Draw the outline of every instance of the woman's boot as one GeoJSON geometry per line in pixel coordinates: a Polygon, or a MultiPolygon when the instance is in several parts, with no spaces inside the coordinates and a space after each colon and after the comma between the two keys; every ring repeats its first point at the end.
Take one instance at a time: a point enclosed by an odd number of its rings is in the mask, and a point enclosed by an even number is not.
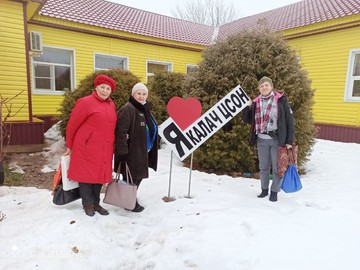
{"type": "Polygon", "coordinates": [[[94,209],[94,210],[100,214],[101,215],[109,215],[109,213],[106,209],[101,206],[100,205],[99,203],[95,204],[94,209]]]}
{"type": "Polygon", "coordinates": [[[276,202],[277,200],[277,192],[275,192],[271,191],[269,200],[273,202],[276,202]]]}
{"type": "Polygon", "coordinates": [[[139,204],[137,200],[136,199],[136,204],[133,210],[130,211],[135,212],[140,212],[144,210],[144,207],[139,204]]]}
{"type": "Polygon", "coordinates": [[[269,189],[262,189],[261,195],[260,193],[257,197],[259,198],[263,198],[267,196],[269,191],[269,189]]]}
{"type": "Polygon", "coordinates": [[[86,205],[88,206],[84,206],[83,208],[85,211],[86,215],[90,216],[94,216],[95,214],[94,205],[86,205]]]}

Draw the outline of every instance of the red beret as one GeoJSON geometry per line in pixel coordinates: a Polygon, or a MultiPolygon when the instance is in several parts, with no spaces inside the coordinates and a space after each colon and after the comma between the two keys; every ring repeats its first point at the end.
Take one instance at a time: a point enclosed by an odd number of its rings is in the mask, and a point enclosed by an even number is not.
{"type": "Polygon", "coordinates": [[[105,84],[109,85],[111,88],[112,92],[114,92],[116,88],[116,84],[114,80],[111,78],[105,75],[98,75],[94,80],[94,87],[97,87],[98,85],[105,84]]]}

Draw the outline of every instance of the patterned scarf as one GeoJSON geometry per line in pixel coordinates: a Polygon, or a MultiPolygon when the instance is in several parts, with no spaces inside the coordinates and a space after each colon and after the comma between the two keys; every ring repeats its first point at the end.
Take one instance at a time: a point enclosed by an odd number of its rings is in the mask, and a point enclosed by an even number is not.
{"type": "Polygon", "coordinates": [[[262,96],[256,101],[255,120],[255,126],[256,134],[265,133],[269,132],[268,131],[268,127],[270,118],[270,114],[275,104],[275,95],[273,91],[268,95],[269,96],[263,97],[262,96]]]}

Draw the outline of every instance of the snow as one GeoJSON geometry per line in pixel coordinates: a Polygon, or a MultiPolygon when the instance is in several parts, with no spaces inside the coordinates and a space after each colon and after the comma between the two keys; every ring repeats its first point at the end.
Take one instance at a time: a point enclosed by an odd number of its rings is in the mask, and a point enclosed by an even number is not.
{"type": "MultiPolygon", "coordinates": [[[[0,186],[0,211],[7,216],[0,223],[0,269],[52,269],[57,270],[70,269],[148,270],[152,269],[247,270],[336,270],[340,269],[353,270],[358,269],[358,253],[360,241],[360,180],[360,144],[342,143],[317,139],[312,154],[306,166],[307,174],[301,176],[303,189],[297,193],[287,194],[280,191],[277,203],[255,197],[260,191],[260,184],[258,179],[225,176],[193,171],[189,199],[189,169],[182,166],[175,156],[173,162],[170,195],[176,200],[165,203],[162,198],[168,196],[171,151],[164,145],[159,153],[159,168],[157,172],[150,171],[150,178],[143,181],[138,193],[139,201],[146,209],[140,213],[134,213],[113,206],[102,204],[110,213],[109,217],[97,214],[90,218],[83,213],[80,200],[64,206],[53,205],[51,191],[33,188],[0,186]]],[[[64,142],[55,136],[54,142],[47,150],[50,164],[44,164],[44,168],[56,168],[62,154],[65,150],[64,142]]]]}

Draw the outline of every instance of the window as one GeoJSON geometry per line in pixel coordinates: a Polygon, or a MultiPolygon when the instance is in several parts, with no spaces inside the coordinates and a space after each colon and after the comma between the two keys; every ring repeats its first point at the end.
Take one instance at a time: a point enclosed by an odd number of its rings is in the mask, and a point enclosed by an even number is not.
{"type": "Polygon", "coordinates": [[[154,73],[158,72],[165,71],[171,72],[172,70],[172,64],[170,63],[165,62],[147,61],[147,82],[148,82],[150,77],[154,76],[154,73]]]}
{"type": "Polygon", "coordinates": [[[117,56],[100,54],[95,54],[95,71],[102,70],[106,70],[114,68],[124,70],[128,70],[127,65],[128,61],[126,57],[117,56]]]}
{"type": "Polygon", "coordinates": [[[356,49],[358,50],[351,50],[350,52],[349,61],[345,91],[345,101],[360,101],[360,49],[356,49]]]}
{"type": "Polygon", "coordinates": [[[43,54],[38,57],[33,57],[33,78],[34,92],[44,94],[63,94],[63,90],[70,90],[74,88],[74,79],[73,54],[74,54],[72,50],[60,49],[57,48],[43,47],[43,54]]]}
{"type": "Polygon", "coordinates": [[[186,74],[189,74],[195,71],[196,71],[197,67],[198,69],[197,65],[193,65],[187,64],[186,67],[186,74]]]}

